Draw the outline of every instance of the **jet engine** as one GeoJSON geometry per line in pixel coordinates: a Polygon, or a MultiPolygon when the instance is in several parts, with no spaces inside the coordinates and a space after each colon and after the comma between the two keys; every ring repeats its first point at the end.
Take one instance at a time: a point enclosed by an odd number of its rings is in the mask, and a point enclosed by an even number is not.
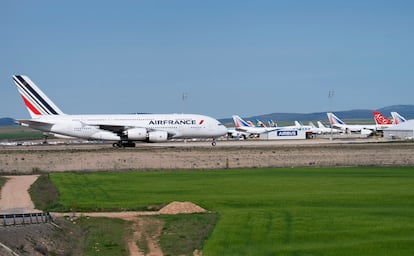
{"type": "Polygon", "coordinates": [[[147,138],[147,129],[143,128],[132,128],[124,131],[124,135],[126,136],[128,140],[145,141],[147,138]]]}
{"type": "Polygon", "coordinates": [[[152,131],[148,133],[148,141],[151,142],[160,142],[167,141],[168,137],[168,133],[164,131],[152,131]]]}
{"type": "Polygon", "coordinates": [[[372,130],[366,129],[361,129],[360,133],[361,131],[361,135],[370,135],[374,132],[372,130]]]}

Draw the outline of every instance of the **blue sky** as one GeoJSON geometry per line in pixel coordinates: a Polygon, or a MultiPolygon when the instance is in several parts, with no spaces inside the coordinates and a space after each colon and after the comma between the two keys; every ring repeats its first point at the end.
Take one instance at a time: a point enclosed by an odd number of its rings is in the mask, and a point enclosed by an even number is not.
{"type": "Polygon", "coordinates": [[[373,109],[396,104],[414,104],[414,1],[334,1],[285,0],[277,1],[113,1],[18,1],[6,0],[0,2],[0,80],[2,95],[0,103],[0,117],[29,118],[28,114],[12,81],[12,74],[26,74],[67,114],[106,114],[143,112],[150,113],[180,113],[184,111],[183,93],[187,94],[186,112],[204,114],[223,119],[237,113],[245,117],[276,112],[291,112],[306,113],[327,111],[329,107],[328,91],[334,91],[333,110],[373,109]]]}

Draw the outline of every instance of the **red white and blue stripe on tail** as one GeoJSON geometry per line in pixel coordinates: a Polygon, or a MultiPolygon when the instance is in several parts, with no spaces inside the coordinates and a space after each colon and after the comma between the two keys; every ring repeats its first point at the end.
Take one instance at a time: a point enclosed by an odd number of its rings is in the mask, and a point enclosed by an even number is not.
{"type": "Polygon", "coordinates": [[[243,127],[252,127],[252,125],[250,125],[244,120],[238,116],[236,115],[234,115],[233,118],[235,125],[236,128],[243,127]]]}
{"type": "Polygon", "coordinates": [[[408,121],[405,118],[396,112],[391,112],[391,114],[393,118],[393,124],[398,124],[408,121]]]}
{"type": "Polygon", "coordinates": [[[44,115],[62,115],[64,114],[45,94],[31,81],[29,77],[21,75],[14,75],[13,79],[24,102],[32,118],[38,117],[44,115]]]}
{"type": "Polygon", "coordinates": [[[328,117],[331,125],[344,125],[345,123],[340,119],[332,113],[328,113],[328,117]]]}

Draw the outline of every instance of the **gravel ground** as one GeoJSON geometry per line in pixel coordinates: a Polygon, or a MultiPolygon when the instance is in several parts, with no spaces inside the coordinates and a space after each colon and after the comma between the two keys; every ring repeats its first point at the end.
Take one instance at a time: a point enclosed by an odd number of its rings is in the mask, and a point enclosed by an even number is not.
{"type": "Polygon", "coordinates": [[[210,146],[209,142],[181,143],[140,144],[137,148],[114,149],[108,144],[86,145],[40,146],[16,147],[6,147],[0,150],[0,174],[24,174],[71,171],[102,171],[149,170],[200,169],[253,168],[266,167],[335,166],[388,166],[397,165],[401,166],[414,165],[414,159],[411,155],[414,151],[414,143],[392,143],[372,141],[368,143],[364,141],[353,140],[348,142],[323,140],[311,140],[298,142],[278,142],[256,141],[218,142],[218,146],[214,147],[210,146]]]}
{"type": "MultiPolygon", "coordinates": [[[[80,171],[109,171],[141,170],[208,169],[312,166],[316,167],[331,166],[414,166],[414,160],[412,156],[414,150],[414,143],[392,143],[362,140],[343,141],[311,140],[309,141],[273,142],[253,141],[219,142],[216,147],[212,147],[208,142],[184,143],[139,144],[137,148],[119,149],[113,149],[109,144],[85,145],[79,145],[4,147],[0,149],[0,174],[27,174],[47,172],[80,171]]],[[[14,251],[22,255],[43,255],[48,252],[52,252],[57,255],[79,254],[79,248],[71,248],[71,239],[54,226],[49,224],[33,225],[10,227],[1,227],[0,234],[0,242],[6,244],[14,251]]],[[[2,192],[5,201],[0,201],[0,210],[15,209],[35,210],[24,194],[36,176],[10,176],[12,184],[9,188],[9,192],[2,192]],[[20,180],[20,185],[14,182],[20,180]]],[[[136,217],[138,213],[96,213],[96,216],[102,216],[126,219],[133,222],[137,228],[143,225],[142,218],[136,217]]],[[[197,206],[186,203],[182,204],[176,202],[163,210],[172,213],[193,210],[201,210],[197,206]]],[[[131,255],[142,255],[134,242],[143,234],[136,231],[134,237],[127,240],[131,255]]],[[[153,255],[162,255],[157,245],[157,241],[149,241],[153,255]]],[[[7,251],[0,247],[0,255],[12,255],[7,251]]],[[[160,212],[148,212],[142,214],[156,214],[160,212]]]]}

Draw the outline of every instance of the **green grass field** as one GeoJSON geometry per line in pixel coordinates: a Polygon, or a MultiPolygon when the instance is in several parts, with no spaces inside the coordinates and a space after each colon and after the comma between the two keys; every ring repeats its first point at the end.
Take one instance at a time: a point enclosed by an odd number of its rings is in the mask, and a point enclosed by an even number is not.
{"type": "Polygon", "coordinates": [[[5,140],[29,140],[42,139],[44,134],[40,131],[25,127],[16,125],[17,126],[4,126],[0,127],[0,141],[5,140]]]}
{"type": "Polygon", "coordinates": [[[149,205],[163,204],[173,201],[191,201],[211,211],[219,212],[220,217],[211,236],[207,241],[203,250],[204,255],[414,255],[414,167],[373,168],[314,168],[262,169],[215,171],[201,171],[94,173],[81,174],[69,173],[59,173],[49,174],[59,191],[60,197],[59,205],[67,210],[73,207],[78,210],[139,209],[149,205]]]}

